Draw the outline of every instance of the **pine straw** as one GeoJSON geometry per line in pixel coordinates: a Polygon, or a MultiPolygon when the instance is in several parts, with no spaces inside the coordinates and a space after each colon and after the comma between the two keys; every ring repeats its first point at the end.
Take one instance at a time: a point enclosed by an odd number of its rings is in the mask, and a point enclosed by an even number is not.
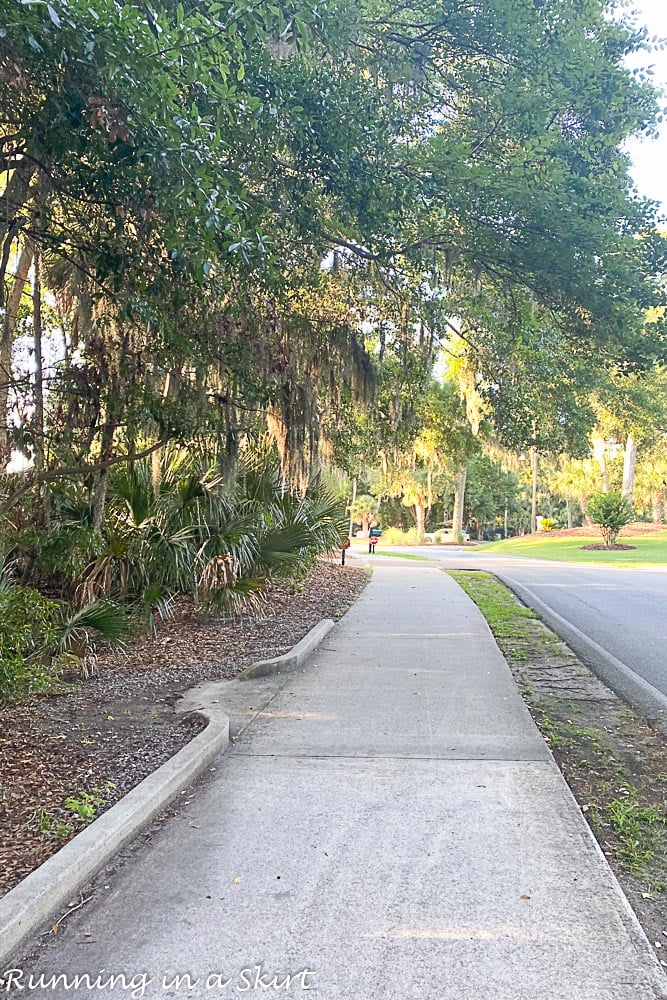
{"type": "Polygon", "coordinates": [[[171,620],[159,624],[157,639],[142,636],[131,643],[122,659],[107,652],[98,658],[98,674],[62,695],[36,698],[20,705],[5,706],[0,712],[0,895],[10,889],[87,824],[65,807],[66,798],[100,790],[106,802],[97,809],[102,812],[189,741],[203,727],[199,719],[178,720],[172,708],[182,692],[204,680],[229,679],[253,661],[285,652],[324,617],[341,617],[369,580],[366,571],[321,561],[306,581],[297,587],[286,583],[272,583],[267,608],[260,614],[231,619],[213,615],[203,616],[186,600],[179,603],[171,620]],[[39,832],[40,814],[49,814],[53,822],[72,824],[73,833],[39,832]]]}
{"type": "MultiPolygon", "coordinates": [[[[621,535],[625,537],[635,537],[649,534],[667,529],[667,525],[660,523],[645,522],[637,521],[628,524],[622,528],[621,535]]],[[[565,529],[557,529],[547,532],[541,532],[539,536],[552,538],[581,537],[590,537],[599,533],[599,528],[594,525],[565,529]]]]}

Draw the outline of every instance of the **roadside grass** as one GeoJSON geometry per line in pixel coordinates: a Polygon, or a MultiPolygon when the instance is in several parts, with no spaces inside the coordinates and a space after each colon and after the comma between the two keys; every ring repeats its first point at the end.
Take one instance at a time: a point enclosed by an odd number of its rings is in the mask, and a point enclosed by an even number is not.
{"type": "Polygon", "coordinates": [[[475,551],[503,555],[511,555],[560,561],[602,564],[616,566],[658,566],[667,564],[667,530],[640,536],[621,535],[618,543],[636,546],[632,551],[587,551],[581,548],[585,545],[602,543],[600,535],[592,530],[590,535],[575,537],[551,537],[547,535],[527,536],[488,543],[478,546],[475,551]]]}
{"type": "Polygon", "coordinates": [[[523,639],[525,634],[524,621],[538,618],[537,614],[527,607],[518,604],[511,592],[497,582],[492,575],[482,572],[464,570],[460,571],[451,570],[448,574],[456,580],[481,609],[490,626],[494,636],[506,639],[514,638],[523,639]]]}
{"type": "MultiPolygon", "coordinates": [[[[630,785],[621,787],[617,791],[626,797],[615,798],[601,806],[596,806],[591,819],[594,825],[599,824],[603,827],[608,821],[624,844],[619,853],[622,859],[631,871],[640,871],[650,863],[655,855],[657,845],[664,846],[664,839],[667,826],[667,817],[653,805],[642,805],[639,790],[630,785]]],[[[664,883],[660,883],[661,891],[667,888],[664,883]]]]}
{"type": "Polygon", "coordinates": [[[524,607],[507,588],[490,574],[475,570],[453,570],[447,572],[481,609],[515,678],[521,694],[575,796],[591,828],[613,867],[650,940],[663,942],[666,929],[664,894],[667,890],[667,740],[631,708],[609,691],[554,633],[550,631],[533,611],[524,607]]]}

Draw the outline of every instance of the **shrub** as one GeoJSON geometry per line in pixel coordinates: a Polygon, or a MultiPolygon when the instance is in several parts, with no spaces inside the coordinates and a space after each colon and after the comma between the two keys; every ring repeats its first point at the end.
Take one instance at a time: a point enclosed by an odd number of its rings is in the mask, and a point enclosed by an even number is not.
{"type": "Polygon", "coordinates": [[[0,575],[0,702],[52,688],[64,664],[83,663],[94,650],[94,638],[103,638],[114,648],[121,648],[121,637],[128,629],[127,614],[123,609],[106,601],[97,601],[78,609],[47,599],[34,588],[13,584],[5,572],[0,575]]]}
{"type": "Polygon", "coordinates": [[[541,531],[546,532],[550,532],[554,530],[556,523],[553,518],[542,518],[541,523],[541,531]]]}
{"type": "Polygon", "coordinates": [[[59,590],[63,597],[71,597],[78,581],[85,568],[96,555],[102,545],[101,534],[85,524],[77,526],[60,524],[48,530],[30,524],[16,531],[4,531],[2,537],[2,548],[9,553],[17,578],[38,585],[47,584],[50,591],[59,590]]]}
{"type": "Polygon", "coordinates": [[[597,494],[591,497],[588,504],[588,512],[593,522],[600,527],[605,546],[610,547],[614,545],[622,528],[632,520],[633,516],[632,508],[629,500],[618,491],[597,494]]]}
{"type": "Polygon", "coordinates": [[[271,574],[302,578],[320,555],[337,551],[349,525],[344,500],[316,478],[303,493],[292,490],[282,475],[275,451],[258,450],[245,452],[232,483],[204,458],[174,447],[164,449],[158,482],[152,462],[145,459],[111,473],[103,525],[99,531],[92,527],[90,501],[86,488],[53,493],[50,530],[34,525],[8,527],[0,538],[0,549],[9,553],[16,578],[76,602],[78,610],[65,603],[53,616],[51,636],[6,640],[7,685],[25,659],[42,644],[44,659],[76,656],[83,661],[94,652],[93,639],[100,634],[116,647],[127,630],[127,608],[139,610],[154,634],[156,614],[168,618],[174,596],[187,593],[197,602],[225,610],[258,607],[271,574]]]}
{"type": "Polygon", "coordinates": [[[255,606],[262,600],[267,578],[273,574],[303,576],[320,554],[337,551],[349,524],[344,499],[330,491],[320,480],[314,480],[303,494],[292,492],[282,476],[276,455],[248,451],[240,462],[234,483],[230,483],[202,459],[171,447],[164,452],[158,492],[155,488],[150,461],[137,462],[132,470],[117,471],[111,476],[106,519],[100,548],[82,571],[76,595],[80,603],[109,598],[139,607],[153,632],[156,612],[165,618],[174,595],[185,592],[199,602],[226,611],[255,606]]]}
{"type": "Polygon", "coordinates": [[[418,538],[416,529],[412,528],[407,531],[394,527],[383,529],[383,533],[380,541],[382,544],[395,545],[414,545],[418,543],[418,538]]]}
{"type": "Polygon", "coordinates": [[[40,654],[45,644],[55,641],[56,631],[55,624],[58,607],[56,603],[45,598],[34,588],[10,585],[6,581],[0,589],[0,701],[7,699],[10,695],[18,693],[30,693],[46,688],[52,678],[40,660],[40,654]]]}

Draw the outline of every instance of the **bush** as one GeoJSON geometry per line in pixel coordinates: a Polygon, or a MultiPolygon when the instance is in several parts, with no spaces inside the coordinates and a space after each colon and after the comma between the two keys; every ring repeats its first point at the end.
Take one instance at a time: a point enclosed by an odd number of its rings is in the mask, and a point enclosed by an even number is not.
{"type": "MultiPolygon", "coordinates": [[[[0,549],[10,555],[14,577],[67,600],[54,618],[55,639],[43,638],[43,659],[74,656],[85,660],[94,650],[94,638],[99,634],[117,647],[127,629],[127,610],[139,610],[154,633],[156,616],[168,617],[173,598],[186,593],[199,603],[226,611],[259,606],[272,574],[302,579],[320,555],[336,552],[349,527],[344,498],[330,491],[320,480],[313,480],[304,492],[292,491],[282,475],[275,451],[249,450],[240,461],[234,482],[230,482],[206,459],[177,448],[164,448],[157,490],[152,462],[145,459],[111,473],[102,528],[92,528],[88,490],[72,488],[52,496],[51,527],[48,531],[35,524],[11,526],[0,537],[0,549]]],[[[8,685],[29,651],[30,641],[16,638],[5,649],[8,685]]]]}
{"type": "Polygon", "coordinates": [[[554,530],[556,523],[553,518],[542,518],[541,522],[541,526],[540,530],[544,532],[550,532],[554,530]]]}
{"type": "Polygon", "coordinates": [[[10,554],[16,577],[39,586],[47,585],[50,592],[58,590],[63,597],[72,597],[77,583],[86,567],[96,556],[103,543],[100,533],[84,524],[79,526],[59,525],[49,530],[30,525],[16,531],[4,531],[1,540],[3,550],[10,554]]]}
{"type": "Polygon", "coordinates": [[[380,540],[381,544],[396,545],[414,545],[418,543],[418,538],[416,528],[412,528],[407,531],[394,527],[390,527],[382,530],[384,531],[380,540]]]}
{"type": "Polygon", "coordinates": [[[174,595],[187,592],[199,603],[225,611],[255,607],[262,601],[267,579],[274,574],[303,577],[319,555],[337,551],[349,525],[344,498],[332,493],[321,481],[314,480],[303,495],[289,490],[274,456],[248,452],[241,461],[233,485],[197,458],[175,449],[167,449],[163,458],[159,493],[154,490],[151,462],[138,462],[132,471],[115,472],[110,481],[108,509],[102,548],[82,573],[77,595],[80,602],[109,598],[142,608],[152,630],[156,612],[164,616],[174,595]]]}
{"type": "Polygon", "coordinates": [[[97,601],[78,609],[46,598],[33,588],[14,584],[5,572],[0,577],[0,702],[52,689],[64,664],[85,666],[87,660],[94,651],[96,639],[103,638],[115,649],[122,648],[121,638],[128,629],[128,617],[123,609],[106,601],[97,601]]]}
{"type": "Polygon", "coordinates": [[[612,491],[595,495],[590,498],[588,506],[588,512],[593,522],[600,527],[605,546],[610,547],[614,545],[622,528],[633,519],[633,511],[629,500],[619,492],[612,491]]]}
{"type": "Polygon", "coordinates": [[[9,585],[5,582],[0,590],[0,702],[17,693],[30,693],[47,687],[52,678],[39,658],[43,646],[55,642],[58,604],[45,598],[33,588],[9,585]]]}

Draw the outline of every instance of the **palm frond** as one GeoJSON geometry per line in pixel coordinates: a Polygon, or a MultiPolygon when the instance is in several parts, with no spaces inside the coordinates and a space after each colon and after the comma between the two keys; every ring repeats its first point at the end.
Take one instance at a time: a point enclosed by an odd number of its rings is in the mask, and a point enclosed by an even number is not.
{"type": "Polygon", "coordinates": [[[310,527],[304,522],[294,522],[267,530],[259,539],[259,561],[262,566],[269,569],[280,564],[296,564],[303,560],[312,543],[312,533],[310,527]]]}
{"type": "Polygon", "coordinates": [[[15,585],[15,581],[12,574],[13,564],[5,561],[0,568],[0,595],[5,595],[9,593],[15,585]]]}
{"type": "Polygon", "coordinates": [[[135,470],[117,475],[112,482],[110,490],[110,495],[124,501],[126,511],[130,518],[131,524],[138,527],[148,521],[152,512],[151,484],[135,470]]]}
{"type": "Polygon", "coordinates": [[[143,616],[147,624],[150,633],[154,638],[156,634],[156,613],[163,621],[173,617],[172,607],[174,596],[166,587],[157,583],[149,583],[144,589],[140,596],[140,604],[143,616]]]}
{"type": "Polygon", "coordinates": [[[266,580],[262,577],[248,577],[236,580],[232,586],[222,587],[213,590],[208,596],[206,603],[211,607],[217,610],[233,614],[245,611],[258,612],[266,604],[265,590],[266,580]]]}
{"type": "Polygon", "coordinates": [[[77,610],[65,607],[60,612],[55,627],[57,653],[76,652],[84,654],[90,651],[94,644],[94,637],[104,638],[114,650],[123,649],[122,637],[127,633],[129,626],[127,614],[123,608],[109,601],[99,600],[88,604],[77,610]]]}

